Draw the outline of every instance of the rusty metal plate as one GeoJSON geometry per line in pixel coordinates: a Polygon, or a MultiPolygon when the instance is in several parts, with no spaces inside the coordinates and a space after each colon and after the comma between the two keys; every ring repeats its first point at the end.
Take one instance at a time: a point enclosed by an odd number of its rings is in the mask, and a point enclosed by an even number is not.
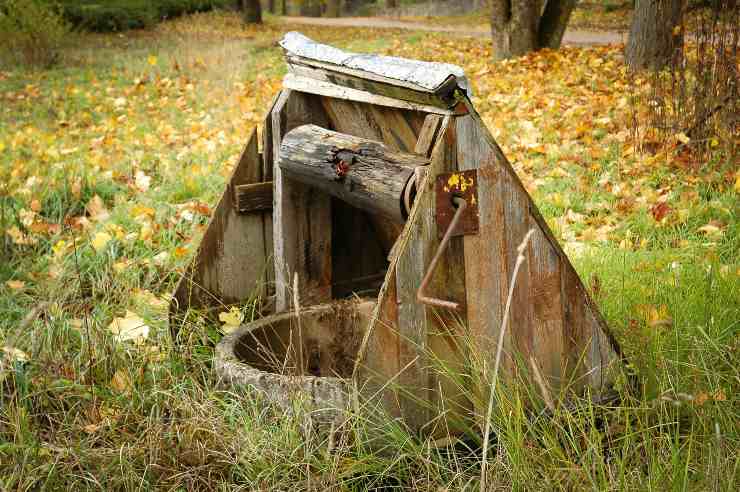
{"type": "Polygon", "coordinates": [[[466,201],[467,205],[457,225],[456,230],[452,232],[452,236],[476,234],[479,229],[478,186],[477,170],[461,171],[441,174],[436,177],[435,183],[436,205],[436,217],[438,237],[442,238],[450,224],[456,211],[456,207],[453,202],[453,197],[460,197],[466,201]]]}

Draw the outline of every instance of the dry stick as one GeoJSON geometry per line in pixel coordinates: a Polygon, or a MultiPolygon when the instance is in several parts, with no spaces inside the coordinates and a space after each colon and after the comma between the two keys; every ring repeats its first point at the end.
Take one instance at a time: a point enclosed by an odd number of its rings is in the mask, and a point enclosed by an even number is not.
{"type": "Polygon", "coordinates": [[[518,254],[510,285],[504,314],[499,335],[494,370],[493,379],[488,403],[482,455],[480,491],[484,492],[486,488],[486,467],[492,414],[494,398],[496,388],[505,332],[508,322],[511,303],[516,280],[519,269],[526,259],[524,252],[535,229],[530,229],[517,249],[518,254]]]}
{"type": "Polygon", "coordinates": [[[303,361],[303,348],[302,327],[300,315],[299,295],[298,293],[299,281],[298,274],[297,271],[294,275],[293,288],[294,308],[298,329],[297,368],[297,375],[302,375],[304,370],[303,361]]]}

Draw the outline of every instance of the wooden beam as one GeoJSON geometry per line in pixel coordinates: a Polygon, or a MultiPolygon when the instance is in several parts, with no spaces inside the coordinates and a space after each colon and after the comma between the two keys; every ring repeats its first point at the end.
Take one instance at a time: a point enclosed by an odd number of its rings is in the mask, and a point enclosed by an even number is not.
{"type": "Polygon", "coordinates": [[[291,178],[324,191],[362,210],[383,215],[403,224],[408,213],[403,206],[403,192],[416,167],[424,166],[429,163],[428,159],[417,155],[392,151],[382,143],[324,129],[315,125],[304,125],[293,130],[286,135],[280,147],[279,164],[283,171],[291,178]]]}
{"type": "Polygon", "coordinates": [[[254,212],[272,210],[273,206],[273,181],[259,183],[236,185],[234,187],[234,207],[237,212],[242,214],[254,212]]]}
{"type": "MultiPolygon", "coordinates": [[[[286,176],[278,164],[278,159],[273,161],[274,199],[273,222],[276,300],[276,311],[289,310],[292,297],[293,275],[298,274],[300,299],[303,306],[331,300],[332,261],[331,257],[332,247],[331,196],[286,176]]],[[[274,156],[278,156],[281,142],[288,131],[296,127],[310,123],[328,127],[328,120],[317,96],[284,90],[273,108],[271,131],[274,156]]]]}
{"type": "Polygon", "coordinates": [[[433,113],[443,115],[452,114],[453,110],[430,105],[421,104],[376,94],[362,90],[338,85],[328,81],[321,77],[321,71],[307,67],[294,67],[291,73],[286,74],[283,80],[283,86],[296,91],[340,99],[367,103],[387,107],[433,113]]]}

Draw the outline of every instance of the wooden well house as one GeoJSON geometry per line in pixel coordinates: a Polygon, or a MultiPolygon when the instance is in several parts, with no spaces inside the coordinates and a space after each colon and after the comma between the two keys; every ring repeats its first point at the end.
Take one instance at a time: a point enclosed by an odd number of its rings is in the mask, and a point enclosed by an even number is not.
{"type": "MultiPolygon", "coordinates": [[[[460,67],[382,56],[353,54],[314,42],[298,33],[288,33],[282,41],[289,70],[263,124],[260,143],[257,130],[250,136],[191,265],[182,278],[174,298],[173,313],[188,307],[239,305],[250,299],[261,298],[262,314],[291,312],[297,299],[302,309],[360,298],[366,301],[360,329],[354,335],[328,333],[333,344],[351,348],[354,361],[351,373],[328,375],[353,378],[363,394],[381,394],[384,409],[420,430],[432,421],[441,404],[475,411],[460,383],[442,375],[437,362],[461,372],[491,371],[520,243],[532,230],[513,289],[508,326],[503,341],[503,378],[512,380],[516,374],[536,373],[539,388],[560,399],[572,394],[604,395],[610,388],[619,351],[605,323],[572,266],[512,168],[473,107],[467,82],[460,67]]],[[[320,346],[304,357],[324,360],[320,346]]]]}

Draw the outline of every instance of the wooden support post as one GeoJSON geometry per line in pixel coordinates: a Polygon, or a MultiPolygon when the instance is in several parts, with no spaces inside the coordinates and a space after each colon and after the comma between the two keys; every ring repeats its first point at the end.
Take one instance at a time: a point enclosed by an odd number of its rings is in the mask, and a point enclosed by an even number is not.
{"type": "Polygon", "coordinates": [[[304,125],[289,132],[283,140],[280,148],[279,165],[289,178],[314,187],[339,198],[356,207],[372,213],[378,213],[401,223],[405,221],[408,211],[403,205],[403,192],[416,167],[428,165],[429,159],[413,154],[394,152],[381,143],[336,132],[313,125],[304,125]]]}

